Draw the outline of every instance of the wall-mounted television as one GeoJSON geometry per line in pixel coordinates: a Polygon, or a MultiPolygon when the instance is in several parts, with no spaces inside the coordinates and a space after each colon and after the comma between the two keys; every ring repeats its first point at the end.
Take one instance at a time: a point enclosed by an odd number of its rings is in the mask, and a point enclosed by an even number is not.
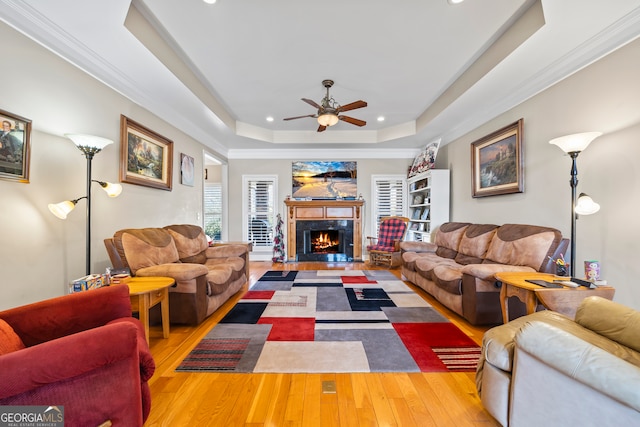
{"type": "Polygon", "coordinates": [[[357,162],[353,161],[298,161],[292,163],[292,197],[296,199],[355,199],[357,194],[357,162]]]}

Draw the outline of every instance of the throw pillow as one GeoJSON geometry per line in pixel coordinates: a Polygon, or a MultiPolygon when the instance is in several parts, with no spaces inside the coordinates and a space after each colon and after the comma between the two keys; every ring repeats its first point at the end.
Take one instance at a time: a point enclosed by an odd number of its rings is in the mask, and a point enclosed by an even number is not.
{"type": "Polygon", "coordinates": [[[19,336],[15,332],[11,326],[7,323],[4,320],[0,319],[0,356],[14,351],[20,350],[26,348],[19,336]]]}

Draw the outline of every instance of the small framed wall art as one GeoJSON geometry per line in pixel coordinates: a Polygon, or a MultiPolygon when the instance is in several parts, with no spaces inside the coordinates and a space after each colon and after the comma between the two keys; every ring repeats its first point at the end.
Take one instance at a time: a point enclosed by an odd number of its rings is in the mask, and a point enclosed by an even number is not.
{"type": "Polygon", "coordinates": [[[520,193],[524,191],[523,151],[522,144],[523,118],[476,141],[471,144],[472,194],[473,198],[514,193],[520,193]]]}
{"type": "Polygon", "coordinates": [[[31,120],[16,115],[2,110],[0,110],[0,119],[2,126],[0,133],[0,178],[29,184],[30,148],[31,120]]]}
{"type": "Polygon", "coordinates": [[[429,143],[421,153],[415,158],[413,163],[409,170],[408,177],[410,178],[418,174],[434,168],[438,150],[441,140],[440,138],[429,143]]]}
{"type": "Polygon", "coordinates": [[[194,157],[181,153],[180,155],[181,167],[180,165],[181,181],[182,184],[188,186],[194,186],[194,179],[195,175],[194,170],[195,166],[194,157]]]}
{"type": "Polygon", "coordinates": [[[123,182],[170,191],[172,190],[173,154],[173,142],[121,114],[121,147],[120,180],[123,182]]]}

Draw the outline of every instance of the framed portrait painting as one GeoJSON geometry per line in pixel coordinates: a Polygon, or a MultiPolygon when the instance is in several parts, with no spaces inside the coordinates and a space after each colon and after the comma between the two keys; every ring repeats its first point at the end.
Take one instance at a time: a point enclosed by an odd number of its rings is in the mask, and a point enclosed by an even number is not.
{"type": "Polygon", "coordinates": [[[30,146],[31,120],[0,110],[0,119],[2,126],[0,133],[0,178],[29,184],[30,146]]]}
{"type": "Polygon", "coordinates": [[[471,144],[472,193],[473,198],[514,193],[520,193],[524,191],[523,152],[522,142],[523,120],[522,119],[476,141],[471,144]]]}
{"type": "Polygon", "coordinates": [[[173,142],[121,114],[121,147],[120,180],[127,183],[139,185],[170,191],[172,190],[173,154],[173,142]]]}

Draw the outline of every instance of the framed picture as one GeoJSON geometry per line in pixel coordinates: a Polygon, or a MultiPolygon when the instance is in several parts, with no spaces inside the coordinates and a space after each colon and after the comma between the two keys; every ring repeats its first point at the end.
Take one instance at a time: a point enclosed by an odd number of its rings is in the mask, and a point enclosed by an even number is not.
{"type": "Polygon", "coordinates": [[[523,118],[471,144],[472,194],[473,198],[523,192],[524,188],[522,135],[523,127],[523,118]]]}
{"type": "Polygon", "coordinates": [[[292,197],[295,199],[350,199],[355,200],[357,193],[357,162],[353,161],[296,161],[292,163],[292,197]]]}
{"type": "Polygon", "coordinates": [[[194,158],[183,153],[181,153],[180,158],[181,164],[180,168],[181,176],[181,184],[188,186],[194,186],[194,175],[195,177],[194,169],[195,167],[194,162],[194,158]]]}
{"type": "Polygon", "coordinates": [[[424,200],[424,196],[420,194],[414,196],[412,204],[414,205],[418,205],[422,204],[424,200]]]}
{"type": "Polygon", "coordinates": [[[431,219],[429,217],[430,209],[429,207],[425,207],[421,215],[421,220],[427,220],[431,219]]]}
{"type": "Polygon", "coordinates": [[[121,114],[121,149],[120,180],[123,182],[171,191],[172,183],[173,142],[121,114]]]}
{"type": "Polygon", "coordinates": [[[31,120],[0,110],[0,119],[2,123],[2,128],[0,132],[0,178],[29,184],[30,146],[31,120]]]}
{"type": "Polygon", "coordinates": [[[441,139],[438,139],[434,141],[429,143],[421,153],[415,158],[408,175],[409,178],[426,171],[435,167],[435,163],[441,139]]]}

